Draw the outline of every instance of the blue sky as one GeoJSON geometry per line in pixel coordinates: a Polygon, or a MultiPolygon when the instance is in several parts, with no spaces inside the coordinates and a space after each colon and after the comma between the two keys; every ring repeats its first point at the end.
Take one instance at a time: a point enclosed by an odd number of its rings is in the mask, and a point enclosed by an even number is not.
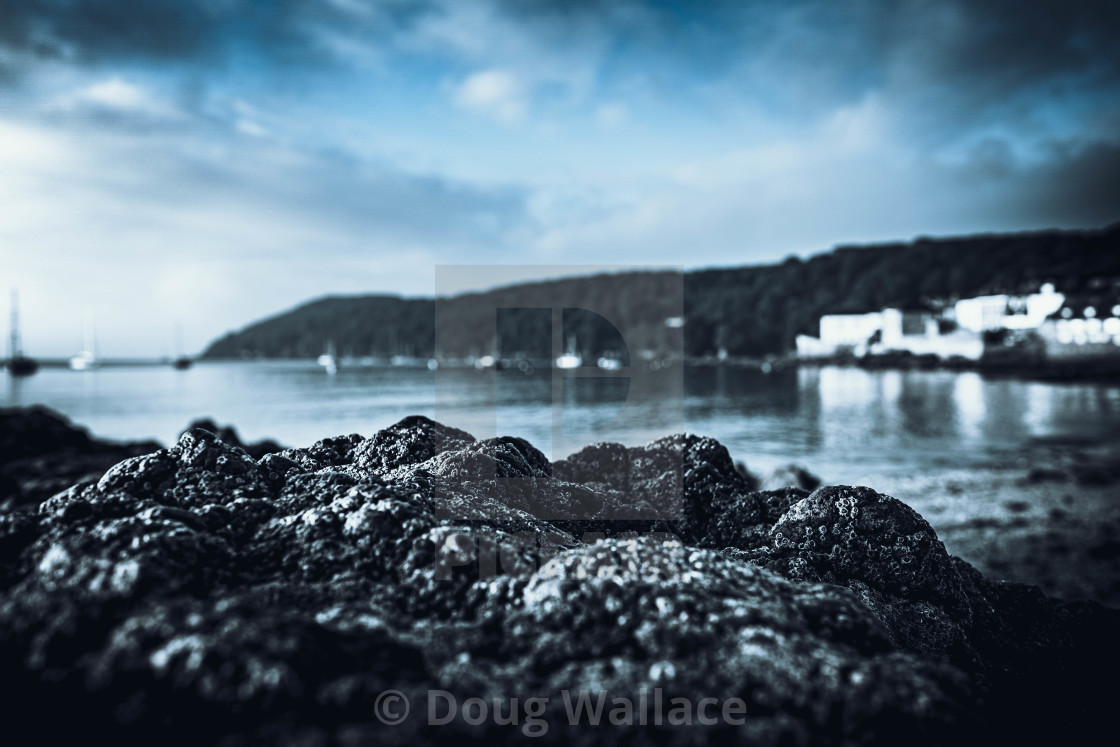
{"type": "Polygon", "coordinates": [[[766,262],[850,243],[985,231],[1100,227],[1120,218],[1120,5],[1096,1],[826,0],[675,2],[646,0],[0,0],[0,283],[21,288],[27,352],[63,356],[81,349],[83,313],[93,312],[104,355],[157,355],[170,352],[175,323],[182,323],[188,348],[198,349],[223,332],[320,294],[366,292],[431,295],[436,264],[647,265],[710,266],[766,262]]]}

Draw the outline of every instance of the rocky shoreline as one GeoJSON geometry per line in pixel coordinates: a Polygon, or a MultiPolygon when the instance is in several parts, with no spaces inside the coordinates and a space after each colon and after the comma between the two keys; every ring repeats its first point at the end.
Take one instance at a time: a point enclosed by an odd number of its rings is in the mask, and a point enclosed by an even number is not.
{"type": "Polygon", "coordinates": [[[734,739],[747,744],[920,744],[1077,741],[1111,727],[1120,612],[1092,602],[1054,600],[1032,586],[994,581],[948,552],[929,522],[903,502],[863,487],[763,490],[713,439],[681,434],[635,448],[599,443],[554,464],[522,438],[484,439],[414,416],[369,437],[347,435],[293,450],[267,444],[253,453],[205,428],[191,428],[173,446],[102,444],[43,410],[0,412],[0,654],[11,731],[43,739],[103,736],[126,742],[338,744],[509,741],[696,744],[734,739]],[[570,725],[560,705],[539,715],[543,734],[489,720],[427,724],[432,690],[456,701],[547,698],[553,705],[582,690],[636,702],[648,692],[670,699],[736,698],[744,704],[743,718],[686,726],[635,722],[570,725]],[[378,697],[392,689],[414,705],[399,724],[385,724],[378,697]]]}

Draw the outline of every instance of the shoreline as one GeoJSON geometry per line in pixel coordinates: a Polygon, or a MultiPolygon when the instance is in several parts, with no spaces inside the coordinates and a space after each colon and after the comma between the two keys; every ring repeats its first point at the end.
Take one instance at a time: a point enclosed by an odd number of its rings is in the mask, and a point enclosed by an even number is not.
{"type": "MultiPolygon", "coordinates": [[[[856,359],[851,357],[807,358],[780,355],[763,357],[728,357],[706,356],[673,358],[667,368],[671,368],[674,363],[687,369],[730,369],[756,371],[762,374],[775,374],[800,368],[853,368],[868,371],[975,373],[989,379],[1003,379],[1052,383],[1094,383],[1113,384],[1120,383],[1120,358],[1086,363],[1042,362],[1009,364],[1002,362],[929,360],[916,356],[883,356],[879,359],[856,359]]],[[[253,357],[249,358],[214,357],[200,356],[192,359],[192,365],[223,364],[279,364],[304,363],[310,370],[320,367],[314,360],[300,357],[280,358],[253,357]]],[[[400,370],[434,370],[425,362],[392,363],[387,361],[365,362],[355,359],[339,361],[339,370],[395,369],[400,370]]],[[[171,369],[171,361],[163,358],[101,359],[96,370],[129,368],[171,369]]],[[[43,370],[70,369],[68,358],[44,358],[36,360],[43,370]]],[[[438,361],[438,368],[444,370],[478,370],[473,363],[458,361],[438,361]]],[[[627,368],[600,371],[601,377],[626,376],[627,368]]],[[[75,375],[89,375],[97,371],[76,371],[75,375]]],[[[544,365],[538,372],[552,372],[552,368],[544,365]]]]}
{"type": "Polygon", "coordinates": [[[1046,594],[1069,601],[1087,599],[1120,609],[1120,459],[1107,447],[1065,446],[1031,449],[1029,464],[991,465],[930,474],[885,474],[870,486],[904,501],[930,522],[950,553],[963,558],[990,578],[1039,586],[1046,594]]]}

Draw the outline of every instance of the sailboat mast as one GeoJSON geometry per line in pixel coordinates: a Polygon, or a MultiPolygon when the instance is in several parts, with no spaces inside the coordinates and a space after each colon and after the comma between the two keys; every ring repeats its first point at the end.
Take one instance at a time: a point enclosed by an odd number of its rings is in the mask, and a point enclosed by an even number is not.
{"type": "Polygon", "coordinates": [[[20,356],[19,322],[18,309],[18,290],[12,287],[10,298],[10,330],[9,353],[9,359],[12,360],[20,356]]]}
{"type": "Polygon", "coordinates": [[[91,309],[86,309],[84,316],[84,330],[83,351],[92,355],[96,358],[96,344],[93,317],[93,313],[91,309]]]}

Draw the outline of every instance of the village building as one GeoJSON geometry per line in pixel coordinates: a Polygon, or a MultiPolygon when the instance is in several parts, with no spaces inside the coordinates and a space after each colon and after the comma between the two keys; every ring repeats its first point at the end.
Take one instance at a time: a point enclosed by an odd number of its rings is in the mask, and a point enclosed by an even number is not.
{"type": "MultiPolygon", "coordinates": [[[[942,310],[885,308],[876,313],[824,315],[820,320],[820,337],[799,335],[796,340],[798,357],[809,359],[850,355],[858,358],[895,353],[907,353],[918,356],[934,356],[942,360],[959,359],[978,360],[985,355],[986,339],[1002,331],[1041,330],[1050,318],[1062,310],[1067,298],[1049,283],[1042,286],[1038,293],[1025,296],[1001,294],[962,299],[942,310]]],[[[1073,339],[1072,328],[1060,334],[1073,339]]]]}

